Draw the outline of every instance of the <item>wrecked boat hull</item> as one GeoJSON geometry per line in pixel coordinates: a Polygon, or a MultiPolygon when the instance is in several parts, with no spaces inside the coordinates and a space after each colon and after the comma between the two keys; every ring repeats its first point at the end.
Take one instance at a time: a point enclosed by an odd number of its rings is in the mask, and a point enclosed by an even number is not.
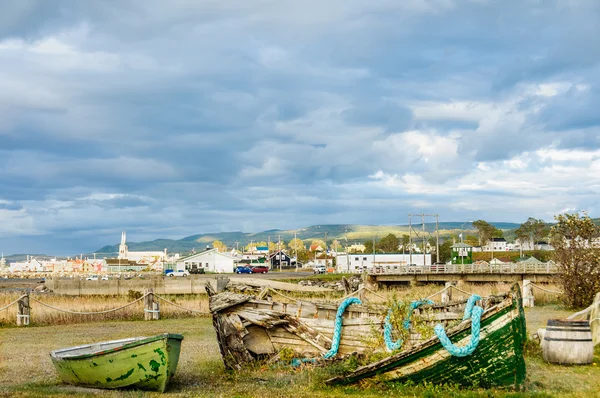
{"type": "MultiPolygon", "coordinates": [[[[474,353],[462,358],[451,356],[441,344],[437,337],[426,338],[411,329],[405,349],[382,360],[377,361],[327,381],[329,385],[348,384],[376,376],[379,380],[425,382],[438,384],[449,383],[472,386],[519,386],[525,380],[525,363],[523,357],[523,347],[526,337],[525,321],[519,285],[515,285],[507,294],[482,299],[482,304],[484,311],[481,320],[480,342],[474,353]]],[[[290,353],[294,358],[319,358],[331,348],[337,305],[297,300],[290,303],[277,302],[229,292],[215,294],[209,290],[210,308],[221,354],[226,368],[237,370],[256,360],[267,358],[272,362],[282,360],[289,362],[290,353]]],[[[383,306],[350,305],[343,314],[341,337],[337,358],[342,358],[350,354],[367,354],[373,351],[373,336],[382,336],[384,327],[384,321],[388,308],[383,306]]],[[[466,300],[443,305],[424,306],[415,310],[413,316],[420,315],[429,327],[441,322],[447,329],[447,335],[455,345],[462,346],[471,339],[471,320],[461,321],[466,300]]]]}
{"type": "Polygon", "coordinates": [[[183,336],[178,334],[163,334],[151,337],[140,337],[110,341],[52,351],[51,356],[52,361],[61,379],[66,383],[81,386],[106,389],[129,388],[164,392],[169,381],[175,373],[178,363],[183,336]]]}
{"type": "MultiPolygon", "coordinates": [[[[525,380],[526,370],[523,354],[523,349],[526,338],[526,327],[520,292],[518,285],[503,302],[485,311],[481,319],[480,341],[476,349],[471,355],[464,357],[452,356],[441,344],[436,336],[410,349],[361,367],[354,371],[326,381],[328,385],[343,385],[378,376],[378,380],[389,381],[442,384],[454,384],[466,386],[495,387],[519,387],[525,380]]],[[[471,338],[471,323],[469,319],[447,332],[449,337],[457,346],[464,346],[471,338]]]]}

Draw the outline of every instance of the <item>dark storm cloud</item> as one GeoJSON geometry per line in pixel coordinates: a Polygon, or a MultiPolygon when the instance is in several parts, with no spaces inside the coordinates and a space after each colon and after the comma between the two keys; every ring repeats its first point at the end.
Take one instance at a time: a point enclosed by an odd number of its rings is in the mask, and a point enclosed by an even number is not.
{"type": "Polygon", "coordinates": [[[594,208],[596,151],[599,147],[597,111],[600,50],[597,39],[600,6],[594,1],[485,1],[421,0],[368,2],[355,0],[256,1],[178,0],[41,1],[27,0],[3,4],[0,16],[0,220],[5,251],[88,251],[116,241],[122,228],[135,240],[185,236],[201,232],[299,227],[313,223],[404,223],[406,212],[436,212],[453,219],[491,216],[501,222],[575,208],[594,208]],[[553,196],[546,210],[529,192],[553,196]],[[571,195],[567,187],[579,184],[588,188],[571,195]],[[56,238],[65,234],[87,237],[77,240],[56,238]],[[509,213],[500,211],[514,197],[509,213]]]}

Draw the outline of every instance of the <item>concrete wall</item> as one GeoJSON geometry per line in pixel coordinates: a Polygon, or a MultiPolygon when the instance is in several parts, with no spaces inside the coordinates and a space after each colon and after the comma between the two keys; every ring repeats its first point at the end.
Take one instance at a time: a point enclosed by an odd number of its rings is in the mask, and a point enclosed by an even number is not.
{"type": "Polygon", "coordinates": [[[199,279],[190,277],[190,278],[171,277],[173,278],[153,279],[141,279],[98,281],[91,281],[75,279],[46,279],[46,286],[56,294],[73,295],[127,295],[129,290],[133,290],[142,292],[147,288],[153,288],[155,293],[160,294],[205,294],[205,284],[210,279],[203,278],[199,279]]]}

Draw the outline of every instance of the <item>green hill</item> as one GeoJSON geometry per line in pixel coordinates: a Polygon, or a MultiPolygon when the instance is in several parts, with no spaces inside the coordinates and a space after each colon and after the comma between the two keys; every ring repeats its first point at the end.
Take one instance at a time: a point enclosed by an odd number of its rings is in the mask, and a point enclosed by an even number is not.
{"type": "MultiPolygon", "coordinates": [[[[229,232],[198,234],[189,236],[178,240],[162,239],[144,242],[128,242],[128,250],[133,251],[153,251],[166,249],[170,252],[188,253],[194,249],[198,250],[211,245],[213,241],[220,240],[230,248],[238,246],[243,247],[251,242],[270,241],[276,241],[280,239],[287,243],[296,236],[307,243],[314,239],[324,240],[326,235],[328,243],[336,239],[344,243],[346,236],[349,243],[363,242],[372,238],[379,239],[391,233],[400,236],[409,233],[409,225],[365,225],[336,224],[332,225],[311,226],[295,230],[282,230],[274,229],[257,233],[229,232]]],[[[447,236],[451,234],[458,234],[463,226],[465,231],[474,230],[470,222],[439,222],[440,236],[447,236]]],[[[118,253],[118,245],[107,245],[95,252],[107,255],[118,253]]],[[[505,230],[517,228],[520,224],[512,223],[491,223],[496,227],[505,230]]],[[[435,223],[425,223],[425,229],[428,233],[435,231],[435,223]]],[[[420,231],[422,227],[420,223],[413,223],[413,228],[420,231]]]]}

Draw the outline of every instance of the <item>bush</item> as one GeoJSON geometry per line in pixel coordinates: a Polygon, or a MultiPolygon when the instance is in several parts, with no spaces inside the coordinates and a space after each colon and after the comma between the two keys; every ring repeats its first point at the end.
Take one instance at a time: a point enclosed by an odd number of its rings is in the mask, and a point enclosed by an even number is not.
{"type": "Polygon", "coordinates": [[[551,242],[555,249],[554,255],[559,271],[559,278],[564,290],[566,303],[569,307],[576,308],[584,307],[592,303],[596,293],[600,291],[600,253],[598,249],[593,248],[593,239],[600,235],[600,230],[586,214],[581,216],[577,213],[571,214],[562,214],[555,217],[557,224],[551,229],[551,242]]]}

